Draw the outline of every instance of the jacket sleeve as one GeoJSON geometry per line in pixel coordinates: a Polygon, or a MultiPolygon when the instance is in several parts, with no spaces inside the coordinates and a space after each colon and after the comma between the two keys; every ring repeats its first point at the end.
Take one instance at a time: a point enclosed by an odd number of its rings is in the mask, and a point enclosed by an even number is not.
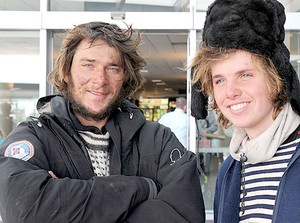
{"type": "MultiPolygon", "coordinates": [[[[160,190],[155,198],[156,199],[150,199],[140,204],[135,208],[130,216],[126,220],[126,222],[133,223],[143,222],[144,223],[163,223],[167,222],[178,223],[190,222],[201,223],[205,222],[205,213],[198,169],[196,163],[196,158],[195,154],[185,149],[179,142],[175,135],[167,128],[166,128],[161,125],[157,127],[153,126],[152,130],[155,134],[149,133],[149,129],[147,130],[146,137],[143,137],[143,145],[153,145],[154,156],[153,160],[158,160],[157,170],[155,180],[160,186],[160,190]]],[[[151,158],[148,156],[148,163],[150,163],[151,158]]],[[[144,168],[147,169],[151,169],[151,166],[144,168]]]]}
{"type": "Polygon", "coordinates": [[[49,174],[50,168],[50,164],[43,151],[43,145],[35,135],[33,130],[27,126],[22,124],[15,129],[5,140],[0,148],[0,214],[5,222],[11,223],[15,222],[44,223],[49,222],[53,223],[78,222],[122,222],[128,214],[128,212],[138,204],[148,199],[149,193],[149,189],[148,180],[144,178],[135,176],[123,176],[93,177],[85,180],[66,178],[55,178],[49,174]],[[7,149],[12,143],[20,141],[30,143],[34,152],[29,160],[4,156],[5,152],[9,152],[7,149]]]}

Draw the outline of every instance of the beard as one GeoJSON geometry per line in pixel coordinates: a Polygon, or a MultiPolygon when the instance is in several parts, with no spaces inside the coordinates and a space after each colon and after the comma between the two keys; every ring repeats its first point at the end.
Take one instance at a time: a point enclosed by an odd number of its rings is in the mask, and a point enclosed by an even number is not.
{"type": "Polygon", "coordinates": [[[117,109],[124,98],[123,96],[122,89],[118,96],[115,100],[110,102],[108,106],[98,113],[93,113],[88,110],[84,105],[76,100],[74,96],[74,86],[73,81],[71,81],[68,87],[68,91],[67,92],[66,97],[70,102],[73,112],[81,116],[81,117],[89,119],[90,118],[94,120],[95,121],[99,121],[104,119],[107,117],[117,109]]]}

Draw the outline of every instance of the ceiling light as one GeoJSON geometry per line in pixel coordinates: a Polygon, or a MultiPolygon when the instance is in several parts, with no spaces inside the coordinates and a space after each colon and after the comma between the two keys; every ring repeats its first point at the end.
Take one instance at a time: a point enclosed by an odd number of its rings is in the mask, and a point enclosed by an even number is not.
{"type": "Polygon", "coordinates": [[[155,79],[150,81],[154,82],[152,83],[157,83],[162,82],[162,81],[158,79],[155,79]]]}
{"type": "Polygon", "coordinates": [[[166,83],[162,82],[157,82],[156,85],[166,85],[166,83]]]}

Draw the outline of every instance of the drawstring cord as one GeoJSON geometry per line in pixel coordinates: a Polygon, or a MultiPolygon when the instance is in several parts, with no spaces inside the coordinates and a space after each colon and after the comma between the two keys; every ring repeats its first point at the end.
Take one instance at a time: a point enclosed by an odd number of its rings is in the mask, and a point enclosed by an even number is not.
{"type": "MultiPolygon", "coordinates": [[[[125,108],[125,111],[126,109],[129,113],[129,119],[132,120],[134,115],[132,109],[130,108],[125,108]]],[[[123,112],[122,108],[118,107],[118,110],[121,112],[123,112]]]]}
{"type": "Polygon", "coordinates": [[[242,175],[241,180],[242,190],[241,207],[241,211],[243,215],[245,211],[245,198],[247,194],[245,186],[245,163],[247,160],[247,156],[246,158],[245,153],[241,153],[240,156],[240,161],[242,166],[241,175],[242,175]]]}

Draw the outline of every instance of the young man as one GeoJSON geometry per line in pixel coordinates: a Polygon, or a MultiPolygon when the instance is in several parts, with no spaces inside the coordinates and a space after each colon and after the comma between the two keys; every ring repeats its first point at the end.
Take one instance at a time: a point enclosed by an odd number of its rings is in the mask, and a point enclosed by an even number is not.
{"type": "Polygon", "coordinates": [[[170,130],[157,123],[146,121],[142,112],[134,105],[124,99],[142,86],[143,79],[139,71],[145,66],[145,60],[136,52],[140,41],[140,34],[131,28],[122,31],[117,25],[97,22],[78,25],[68,32],[64,40],[54,69],[50,74],[49,79],[55,86],[59,94],[40,98],[37,105],[40,116],[34,120],[20,124],[4,141],[0,148],[0,213],[4,222],[28,222],[33,223],[54,222],[138,222],[205,222],[205,214],[195,155],[184,148],[170,130]]]}
{"type": "Polygon", "coordinates": [[[300,216],[300,195],[299,191],[300,175],[300,83],[296,73],[289,61],[290,54],[283,42],[285,33],[284,29],[285,17],[283,5],[274,0],[217,0],[208,8],[206,20],[203,31],[203,43],[192,64],[194,71],[194,99],[192,112],[194,116],[201,118],[207,114],[204,109],[207,104],[208,95],[212,100],[212,107],[219,113],[218,123],[225,128],[233,125],[234,131],[230,145],[230,155],[224,162],[220,168],[216,185],[216,191],[214,203],[214,221],[221,223],[250,222],[271,222],[275,223],[288,222],[299,222],[300,216]]]}

